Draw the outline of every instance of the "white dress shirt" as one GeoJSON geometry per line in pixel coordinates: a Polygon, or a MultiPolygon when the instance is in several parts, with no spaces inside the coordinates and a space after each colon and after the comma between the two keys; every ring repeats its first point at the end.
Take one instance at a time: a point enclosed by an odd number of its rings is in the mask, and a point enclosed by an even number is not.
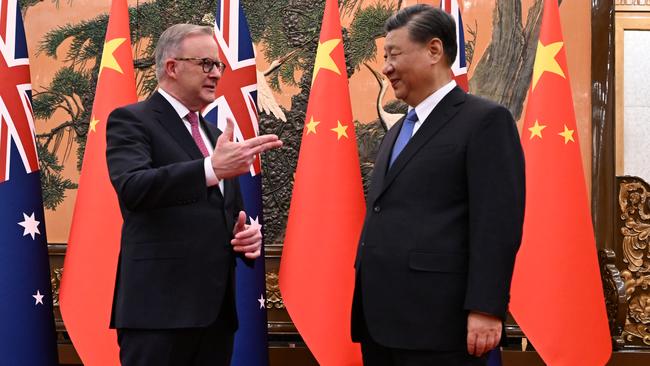
{"type": "MultiPolygon", "coordinates": [[[[416,113],[418,117],[418,121],[414,125],[412,137],[415,134],[433,110],[437,105],[449,92],[455,88],[456,84],[454,79],[447,84],[437,90],[425,99],[419,104],[415,107],[416,113]]],[[[413,108],[409,107],[409,111],[413,108]]]]}

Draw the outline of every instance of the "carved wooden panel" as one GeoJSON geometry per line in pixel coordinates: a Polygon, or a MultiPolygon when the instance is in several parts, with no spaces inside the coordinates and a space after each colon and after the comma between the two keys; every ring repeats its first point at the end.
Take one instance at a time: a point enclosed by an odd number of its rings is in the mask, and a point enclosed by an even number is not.
{"type": "Polygon", "coordinates": [[[650,348],[650,190],[650,186],[640,178],[630,176],[618,177],[619,230],[617,238],[616,251],[618,256],[617,265],[624,283],[625,297],[627,308],[623,334],[625,348],[650,348]]]}
{"type": "Polygon", "coordinates": [[[610,249],[603,249],[599,251],[599,261],[607,314],[609,322],[609,327],[615,349],[619,349],[624,348],[625,342],[622,334],[624,329],[628,309],[626,300],[625,285],[621,277],[620,272],[616,266],[616,256],[614,251],[610,249]]]}

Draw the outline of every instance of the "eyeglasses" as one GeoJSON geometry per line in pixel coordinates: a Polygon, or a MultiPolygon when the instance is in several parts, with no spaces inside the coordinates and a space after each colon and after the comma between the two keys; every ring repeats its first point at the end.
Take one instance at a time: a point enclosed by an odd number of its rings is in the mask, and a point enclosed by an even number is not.
{"type": "Polygon", "coordinates": [[[197,65],[201,65],[204,73],[208,73],[212,71],[215,66],[216,66],[221,74],[225,71],[226,66],[223,62],[211,59],[212,58],[198,58],[192,57],[190,58],[174,58],[174,60],[181,61],[198,61],[197,65]]]}

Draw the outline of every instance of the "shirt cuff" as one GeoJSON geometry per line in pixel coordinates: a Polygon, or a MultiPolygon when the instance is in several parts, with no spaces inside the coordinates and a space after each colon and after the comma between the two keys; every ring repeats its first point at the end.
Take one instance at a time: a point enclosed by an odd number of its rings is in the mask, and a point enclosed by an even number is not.
{"type": "Polygon", "coordinates": [[[207,187],[210,187],[218,184],[219,180],[214,171],[210,157],[206,157],[204,160],[204,167],[207,187]]]}

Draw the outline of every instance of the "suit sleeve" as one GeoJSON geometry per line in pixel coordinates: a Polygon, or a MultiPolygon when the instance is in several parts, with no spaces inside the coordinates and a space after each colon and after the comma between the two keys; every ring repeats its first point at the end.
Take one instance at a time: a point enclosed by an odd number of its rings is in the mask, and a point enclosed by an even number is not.
{"type": "Polygon", "coordinates": [[[465,300],[465,309],[487,313],[505,319],[509,300],[509,292],[515,257],[521,242],[525,200],[525,176],[524,157],[516,125],[509,111],[504,107],[498,106],[483,119],[470,138],[467,154],[467,169],[469,204],[469,261],[467,290],[465,300]]]}
{"type": "Polygon", "coordinates": [[[179,162],[159,167],[152,166],[152,150],[150,133],[144,125],[133,112],[125,108],[121,108],[113,111],[109,116],[107,124],[107,162],[110,178],[119,199],[129,211],[138,211],[190,204],[198,201],[207,199],[207,191],[203,159],[179,162]]]}

